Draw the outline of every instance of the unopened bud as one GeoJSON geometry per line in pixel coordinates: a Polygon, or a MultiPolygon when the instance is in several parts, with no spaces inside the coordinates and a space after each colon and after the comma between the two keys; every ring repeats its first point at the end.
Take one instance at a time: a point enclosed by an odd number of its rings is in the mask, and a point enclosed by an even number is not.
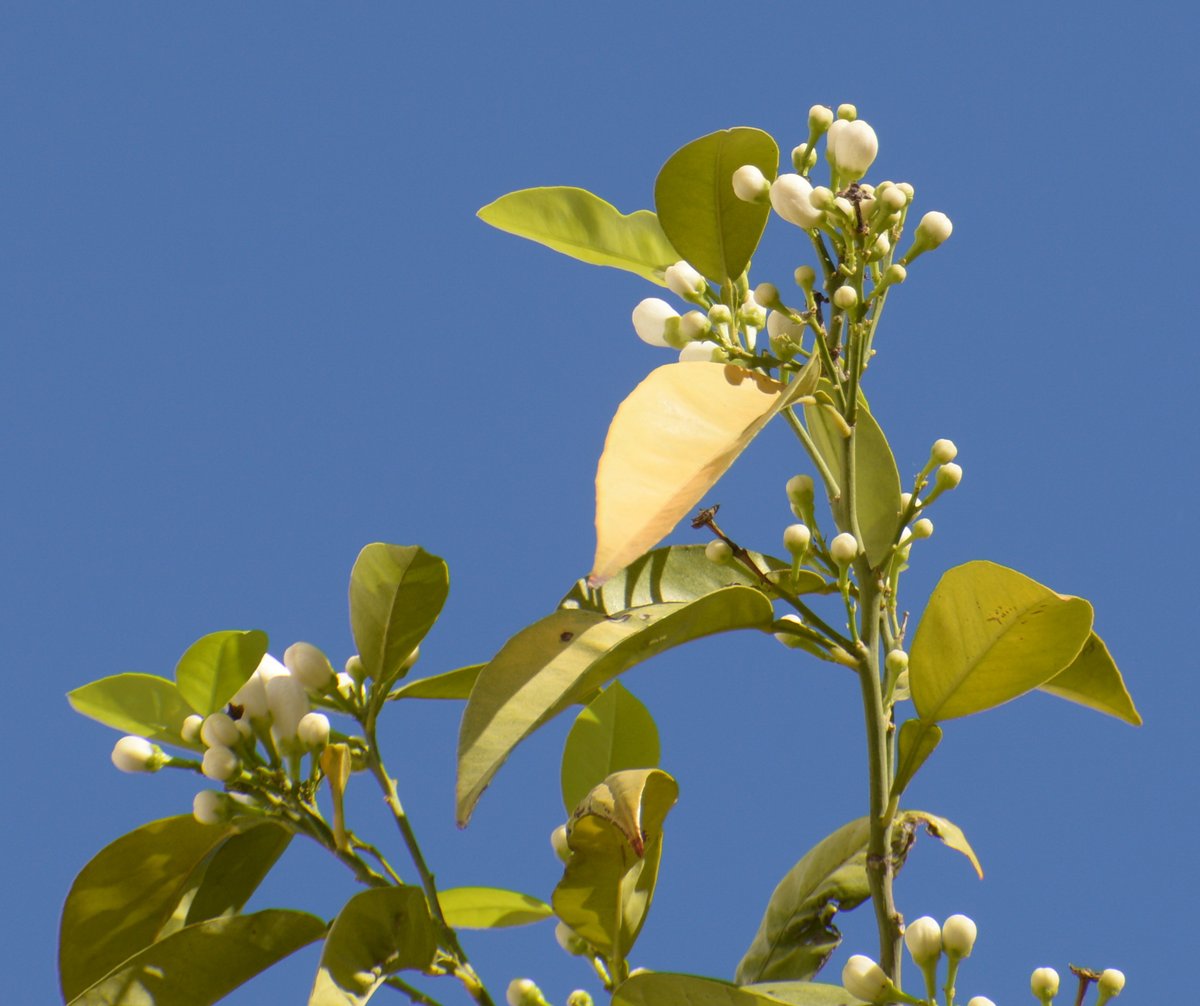
{"type": "Polygon", "coordinates": [[[952,233],[952,225],[950,220],[943,212],[931,211],[923,216],[914,233],[914,243],[902,259],[903,263],[910,263],[920,255],[941,245],[952,233]]]}
{"type": "Polygon", "coordinates": [[[845,218],[852,219],[856,219],[854,204],[847,198],[843,196],[837,196],[834,200],[834,206],[845,218]]]}
{"type": "Polygon", "coordinates": [[[360,655],[355,654],[347,658],[344,667],[344,673],[350,676],[356,683],[360,684],[365,681],[367,674],[365,666],[360,655]]]}
{"type": "Polygon", "coordinates": [[[193,816],[198,823],[206,825],[214,825],[222,823],[229,817],[230,802],[226,794],[210,790],[202,790],[196,794],[193,800],[193,816]]]}
{"type": "Polygon", "coordinates": [[[1110,999],[1118,996],[1125,986],[1125,975],[1119,970],[1110,968],[1103,970],[1098,980],[1099,995],[1096,1006],[1103,1006],[1110,999]]]}
{"type": "Polygon", "coordinates": [[[558,922],[555,929],[555,938],[563,950],[572,955],[579,956],[588,955],[590,946],[572,929],[564,923],[558,922]]]}
{"type": "MultiPolygon", "coordinates": [[[[773,634],[776,641],[790,648],[797,648],[803,645],[801,637],[794,633],[790,632],[778,631],[773,634]]],[[[776,624],[783,622],[793,623],[797,625],[804,625],[802,619],[797,615],[793,613],[782,615],[776,624]]]]}
{"type": "Polygon", "coordinates": [[[832,190],[824,186],[815,186],[810,196],[810,201],[814,208],[821,210],[828,210],[833,208],[836,202],[836,198],[832,190]]]}
{"type": "Polygon", "coordinates": [[[893,185],[881,191],[877,191],[877,197],[888,211],[897,212],[903,209],[908,203],[908,196],[901,187],[893,185]]]}
{"type": "Polygon", "coordinates": [[[973,920],[963,914],[956,914],[949,917],[942,926],[942,942],[947,956],[953,959],[961,959],[970,956],[977,934],[977,927],[973,920]]]}
{"type": "Polygon", "coordinates": [[[791,161],[797,173],[805,174],[815,166],[817,154],[815,149],[810,149],[807,143],[802,143],[793,148],[791,155],[791,161]]]}
{"type": "Polygon", "coordinates": [[[773,283],[765,282],[756,286],[752,293],[754,301],[763,308],[770,309],[777,309],[781,304],[778,288],[773,283]]]}
{"type": "Polygon", "coordinates": [[[769,197],[770,183],[760,169],[754,165],[747,164],[737,169],[732,176],[732,185],[737,198],[747,202],[764,202],[769,197]]]}
{"type": "Polygon", "coordinates": [[[297,726],[297,739],[304,748],[311,751],[322,749],[328,744],[331,730],[330,721],[325,714],[313,711],[306,714],[301,718],[297,726]]]}
{"type": "Polygon", "coordinates": [[[835,306],[844,311],[854,308],[858,302],[858,297],[857,293],[853,287],[849,285],[842,285],[835,290],[832,299],[835,306]]]}
{"type": "Polygon", "coordinates": [[[181,725],[180,735],[184,743],[191,745],[197,743],[200,739],[200,732],[204,718],[197,714],[193,714],[186,717],[181,725]]]}
{"type": "Polygon", "coordinates": [[[546,1002],[541,991],[533,981],[526,978],[513,980],[506,989],[506,1000],[509,1006],[546,1006],[546,1002]]]}
{"type": "Polygon", "coordinates": [[[922,518],[911,524],[911,534],[913,539],[922,539],[929,538],[932,534],[934,530],[933,522],[927,518],[922,518]]]}
{"type": "Polygon", "coordinates": [[[911,202],[914,197],[915,193],[914,187],[909,182],[897,183],[897,188],[906,196],[908,201],[911,202]]]}
{"type": "Polygon", "coordinates": [[[701,274],[686,261],[681,260],[666,268],[664,275],[664,280],[669,290],[686,299],[692,299],[707,285],[701,274]]]}
{"type": "Polygon", "coordinates": [[[723,362],[726,358],[724,350],[715,343],[708,341],[694,341],[684,346],[679,355],[679,362],[723,362]]]}
{"type": "Polygon", "coordinates": [[[789,499],[795,502],[811,501],[814,494],[814,482],[811,476],[801,474],[794,476],[787,481],[785,489],[789,499]]]}
{"type": "Polygon", "coordinates": [[[564,863],[568,862],[572,853],[568,843],[567,832],[567,827],[565,824],[559,826],[552,831],[550,838],[552,847],[557,857],[564,863]]]}
{"type": "Polygon", "coordinates": [[[880,259],[886,256],[890,252],[891,248],[890,238],[884,233],[879,235],[873,243],[870,249],[870,259],[880,259]]]}
{"type": "Polygon", "coordinates": [[[811,291],[815,283],[816,277],[815,271],[811,266],[803,265],[796,268],[794,272],[794,280],[797,285],[807,293],[811,291]]]}
{"type": "Polygon", "coordinates": [[[150,773],[158,771],[168,759],[159,748],[140,736],[128,735],[119,739],[114,746],[111,755],[112,764],[119,770],[126,773],[150,773]]]}
{"type": "Polygon", "coordinates": [[[679,327],[679,335],[687,343],[699,341],[711,332],[711,324],[707,315],[703,311],[693,310],[686,313],[681,317],[679,327]]]}
{"type": "Polygon", "coordinates": [[[284,653],[283,662],[297,681],[307,690],[318,694],[325,691],[334,681],[335,673],[326,655],[318,647],[306,642],[298,642],[291,645],[284,653]]]}
{"type": "Polygon", "coordinates": [[[942,929],[933,917],[924,916],[907,925],[904,934],[905,943],[915,964],[919,967],[924,967],[937,961],[942,953],[942,929]]]}
{"type": "Polygon", "coordinates": [[[840,567],[845,567],[851,564],[859,553],[859,544],[854,535],[848,532],[841,532],[831,541],[829,547],[830,554],[836,564],[840,567]]]}
{"type": "Polygon", "coordinates": [[[937,471],[935,479],[935,488],[942,491],[951,490],[960,484],[963,474],[961,466],[955,463],[948,463],[940,466],[937,471]]]}
{"type": "Polygon", "coordinates": [[[632,321],[637,335],[643,342],[656,347],[669,347],[668,330],[673,329],[678,332],[680,316],[669,303],[659,298],[646,298],[637,305],[632,313],[632,321]]]}
{"type": "Polygon", "coordinates": [[[807,526],[801,523],[797,523],[788,526],[784,531],[783,540],[786,550],[795,556],[802,556],[807,552],[811,542],[811,531],[807,526]]]}
{"type": "Polygon", "coordinates": [[[732,313],[727,305],[723,304],[718,304],[709,309],[708,316],[710,322],[715,325],[728,325],[732,323],[732,313]]]}
{"type": "Polygon", "coordinates": [[[348,673],[342,672],[337,675],[336,682],[336,689],[341,697],[348,700],[357,694],[359,686],[358,682],[348,673]]]}
{"type": "Polygon", "coordinates": [[[569,993],[566,1002],[566,1006],[594,1006],[594,1002],[592,996],[585,990],[577,989],[569,993]]]}
{"type": "Polygon", "coordinates": [[[989,998],[982,996],[975,996],[967,1002],[967,1006],[995,1006],[995,1003],[989,998]]]}
{"type": "Polygon", "coordinates": [[[805,327],[802,323],[796,322],[780,311],[772,311],[768,316],[766,325],[772,353],[781,359],[790,359],[799,351],[803,344],[805,327]]]}
{"type": "Polygon", "coordinates": [[[843,103],[838,106],[837,111],[837,116],[838,120],[853,121],[857,119],[858,113],[856,106],[849,103],[843,103]]]}
{"type": "Polygon", "coordinates": [[[266,685],[268,705],[272,718],[271,731],[272,737],[282,753],[291,753],[296,743],[298,723],[311,708],[307,693],[299,681],[288,675],[272,678],[266,685]]]}
{"type": "Polygon", "coordinates": [[[788,173],[779,176],[771,186],[770,191],[771,204],[776,213],[787,222],[807,230],[817,226],[822,220],[822,211],[812,203],[813,188],[810,182],[799,174],[788,173]]]}
{"type": "Polygon", "coordinates": [[[890,985],[886,975],[876,962],[864,955],[853,955],[845,964],[842,974],[842,985],[851,995],[870,1003],[881,1002],[890,985]]]}
{"type": "Polygon", "coordinates": [[[844,180],[853,180],[863,177],[878,154],[878,139],[872,127],[863,120],[842,118],[839,111],[839,120],[832,125],[827,135],[826,155],[831,164],[844,180]]]}
{"type": "Polygon", "coordinates": [[[808,126],[811,134],[821,134],[828,130],[834,121],[834,113],[832,109],[824,105],[816,104],[811,107],[808,114],[808,126]]]}
{"type": "Polygon", "coordinates": [[[1031,977],[1031,990],[1034,996],[1044,1003],[1049,1003],[1059,991],[1060,979],[1058,972],[1054,968],[1044,967],[1033,970],[1031,977]]]}
{"type": "Polygon", "coordinates": [[[200,729],[200,738],[206,747],[222,746],[231,748],[237,745],[241,738],[240,734],[234,721],[226,714],[219,711],[210,715],[204,719],[200,729]]]}
{"type": "Polygon", "coordinates": [[[957,454],[957,448],[953,441],[946,439],[937,439],[932,446],[930,457],[933,462],[937,464],[945,464],[953,461],[957,454]]]}
{"type": "Polygon", "coordinates": [[[218,745],[208,748],[203,757],[201,771],[207,778],[220,782],[225,782],[232,778],[239,772],[239,761],[237,756],[230,748],[218,745]]]}
{"type": "Polygon", "coordinates": [[[898,675],[909,667],[909,656],[903,649],[893,649],[886,654],[885,661],[885,667],[889,674],[898,675]]]}
{"type": "Polygon", "coordinates": [[[725,564],[729,562],[733,555],[732,547],[722,539],[714,539],[705,545],[705,554],[707,559],[712,562],[718,564],[725,564]]]}

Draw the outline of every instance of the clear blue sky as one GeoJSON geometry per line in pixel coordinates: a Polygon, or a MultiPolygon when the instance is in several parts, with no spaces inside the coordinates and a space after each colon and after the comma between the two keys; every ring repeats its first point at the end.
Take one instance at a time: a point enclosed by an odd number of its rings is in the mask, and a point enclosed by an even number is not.
{"type": "MultiPolygon", "coordinates": [[[[107,761],[115,734],[70,712],[65,691],[124,669],[169,674],[183,648],[209,630],[252,626],[270,632],[274,652],[305,638],[342,660],[350,651],[344,588],[357,549],[372,540],[420,544],[450,560],[452,597],[418,668],[426,674],[487,658],[518,628],[547,612],[591,560],[592,476],[608,419],[627,390],[667,357],[635,340],[628,313],[652,289],[634,277],[584,266],[486,228],[474,210],[511,188],[558,183],[587,186],[626,210],[650,205],[655,171],[681,143],[723,126],[759,125],[790,149],[813,102],[854,101],[881,137],[877,176],[911,180],[919,208],[947,211],[956,232],[891,301],[870,392],[905,472],[918,468],[933,438],[955,439],[966,474],[908,580],[914,610],[946,566],[985,556],[1096,603],[1098,622],[1147,720],[1141,731],[1043,696],[947,727],[945,744],[911,790],[913,804],[956,820],[972,839],[988,874],[981,884],[956,855],[922,840],[899,882],[904,913],[975,916],[982,934],[959,990],[1021,1003],[1033,966],[1122,966],[1130,1003],[1179,1000],[1181,964],[1194,956],[1197,830],[1194,563],[1197,345],[1190,274],[1197,228],[1195,10],[1169,4],[928,4],[818,8],[788,3],[463,4],[8,4],[0,18],[0,257],[3,630],[9,685],[4,855],[6,1002],[54,1002],[57,914],[73,876],[102,845],[144,821],[190,808],[190,780],[120,776],[107,761]]],[[[657,901],[634,964],[730,975],[777,880],[807,847],[866,807],[857,694],[829,671],[749,636],[701,644],[635,670],[625,680],[661,721],[665,766],[681,780],[657,901]]],[[[555,780],[565,721],[517,752],[463,834],[451,822],[457,707],[408,704],[386,735],[409,808],[444,884],[497,883],[548,897],[557,876],[546,836],[562,817],[555,780]]],[[[802,463],[782,430],[757,442],[715,495],[734,524],[771,549],[787,516],[781,487],[802,463]]],[[[590,974],[558,950],[548,926],[470,939],[478,968],[495,988],[531,974],[557,1003],[590,974]]],[[[352,889],[339,868],[297,845],[258,901],[332,913],[352,889]]],[[[311,949],[229,1002],[304,1002],[317,955],[311,949]]],[[[772,224],[754,278],[785,280],[802,252],[784,225],[772,224]]],[[[874,945],[866,912],[846,918],[847,953],[874,945]]]]}

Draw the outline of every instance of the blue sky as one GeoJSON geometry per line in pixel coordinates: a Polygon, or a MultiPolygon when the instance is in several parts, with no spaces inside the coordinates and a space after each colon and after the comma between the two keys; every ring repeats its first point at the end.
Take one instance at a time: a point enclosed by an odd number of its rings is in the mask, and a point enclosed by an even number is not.
{"type": "MultiPolygon", "coordinates": [[[[949,245],[918,263],[890,306],[868,390],[904,471],[916,470],[935,437],[954,438],[967,477],[943,505],[906,590],[914,612],[946,566],[990,558],[1096,603],[1097,621],[1147,721],[1140,731],[1041,695],[947,727],[945,744],[911,789],[912,804],[956,820],[972,839],[988,874],[981,884],[956,855],[921,841],[898,885],[904,913],[973,915],[982,934],[959,991],[1022,1002],[1033,966],[1121,966],[1132,1003],[1179,998],[1176,963],[1191,950],[1197,880],[1193,558],[1197,357],[1188,258],[1199,220],[1188,180],[1197,150],[1195,12],[1170,5],[933,4],[859,9],[826,18],[791,3],[618,3],[604,4],[9,4],[0,18],[0,254],[3,630],[10,672],[3,888],[8,906],[8,992],[14,1002],[53,1002],[57,914],[73,876],[100,846],[144,821],[188,809],[190,780],[120,776],[107,761],[115,734],[69,711],[66,690],[124,669],[167,674],[193,639],[223,627],[266,629],[276,651],[305,638],[340,660],[351,652],[344,593],[354,555],[369,540],[422,544],[450,561],[452,597],[418,667],[427,674],[487,658],[517,629],[548,612],[592,558],[592,478],[607,423],[618,402],[664,355],[635,340],[628,313],[652,289],[637,278],[573,262],[485,227],[473,213],[506,190],[540,184],[581,184],[626,210],[651,205],[654,173],[678,145],[722,126],[757,125],[788,149],[803,139],[809,105],[853,101],[881,138],[875,176],[911,180],[919,208],[947,211],[956,227],[949,245]]],[[[633,671],[625,681],[659,718],[666,767],[681,780],[656,903],[634,964],[729,976],[776,881],[805,849],[866,806],[856,690],[761,637],[701,643],[633,671]]],[[[565,721],[517,752],[461,834],[451,820],[457,707],[408,704],[385,736],[410,811],[443,884],[498,883],[548,897],[557,875],[546,837],[561,818],[556,779],[565,721]]],[[[788,519],[782,483],[803,466],[785,430],[768,430],[715,492],[733,526],[770,550],[788,519]]],[[[558,950],[548,927],[472,938],[468,950],[494,989],[528,974],[558,1003],[590,974],[558,950]]],[[[258,901],[332,914],[352,889],[338,867],[297,846],[258,901]]],[[[304,1001],[316,957],[310,950],[228,1001],[304,1001]]],[[[777,220],[756,259],[755,280],[785,280],[805,251],[777,220]]],[[[873,946],[866,912],[846,917],[846,954],[873,946]]]]}

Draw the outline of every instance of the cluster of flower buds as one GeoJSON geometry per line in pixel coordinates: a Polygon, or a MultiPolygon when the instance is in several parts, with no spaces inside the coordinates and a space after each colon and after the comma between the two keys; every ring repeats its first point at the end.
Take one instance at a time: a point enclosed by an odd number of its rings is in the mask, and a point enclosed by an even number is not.
{"type": "MultiPolygon", "coordinates": [[[[1111,999],[1119,995],[1125,984],[1125,975],[1117,969],[1109,968],[1097,973],[1074,968],[1072,969],[1080,977],[1081,983],[1077,1001],[1082,1002],[1088,984],[1093,981],[1097,984],[1098,993],[1095,1006],[1104,1006],[1111,999]]],[[[1060,985],[1060,977],[1057,971],[1050,967],[1038,967],[1031,973],[1030,986],[1033,996],[1044,1006],[1050,1006],[1059,991],[1060,985]]]]}
{"type": "MultiPolygon", "coordinates": [[[[977,935],[976,924],[965,915],[953,915],[940,925],[931,917],[925,916],[914,921],[905,928],[904,941],[914,962],[921,971],[925,979],[927,998],[923,1000],[910,995],[894,985],[879,966],[871,958],[861,955],[852,956],[843,969],[842,982],[848,992],[869,1003],[903,1003],[914,1004],[936,1002],[938,964],[943,955],[948,959],[948,971],[945,986],[948,997],[952,998],[959,963],[971,955],[977,935]]],[[[995,1006],[986,997],[978,996],[968,1001],[968,1006],[995,1006]]]]}

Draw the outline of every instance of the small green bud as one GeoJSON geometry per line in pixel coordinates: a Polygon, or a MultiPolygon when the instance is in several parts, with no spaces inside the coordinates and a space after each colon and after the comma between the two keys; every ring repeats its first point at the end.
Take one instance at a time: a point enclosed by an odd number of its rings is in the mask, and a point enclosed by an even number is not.
{"type": "Polygon", "coordinates": [[[903,209],[907,204],[909,198],[900,186],[893,185],[881,191],[877,189],[877,197],[888,211],[897,212],[903,209]]]}
{"type": "Polygon", "coordinates": [[[935,489],[942,491],[952,490],[960,484],[963,474],[961,466],[952,462],[941,465],[938,469],[935,478],[935,489]]]}
{"type": "Polygon", "coordinates": [[[1031,990],[1034,996],[1044,1004],[1048,1004],[1059,991],[1060,979],[1056,970],[1048,967],[1034,969],[1031,976],[1031,990]]]}
{"type": "Polygon", "coordinates": [[[736,196],[743,201],[755,203],[765,202],[769,196],[770,183],[760,169],[754,165],[747,164],[738,168],[732,175],[732,185],[736,196]]]}
{"type": "Polygon", "coordinates": [[[903,192],[910,203],[913,199],[916,192],[910,183],[902,182],[897,184],[897,188],[903,192]]]}
{"type": "Polygon", "coordinates": [[[509,1006],[548,1006],[541,991],[533,981],[526,978],[512,980],[507,988],[506,993],[506,1000],[509,1006]]]}
{"type": "Polygon", "coordinates": [[[739,309],[738,316],[740,323],[745,326],[760,329],[766,325],[766,311],[757,303],[752,295],[748,294],[739,309]]]}
{"type": "Polygon", "coordinates": [[[932,211],[923,216],[915,231],[913,245],[903,257],[902,263],[909,264],[922,254],[938,247],[948,239],[952,232],[952,223],[944,213],[932,211]]]}
{"type": "Polygon", "coordinates": [[[815,270],[811,266],[803,265],[796,268],[794,272],[794,279],[796,284],[807,293],[811,292],[816,280],[815,270]]]}
{"type": "Polygon", "coordinates": [[[854,288],[848,284],[844,284],[836,289],[832,299],[835,306],[844,311],[854,308],[858,302],[858,295],[854,288]]]}
{"type": "Polygon", "coordinates": [[[857,109],[855,105],[848,103],[843,103],[837,107],[837,119],[845,121],[853,121],[857,119],[858,115],[857,109]]]}
{"type": "Polygon", "coordinates": [[[226,794],[211,790],[202,790],[196,794],[193,800],[193,816],[198,823],[206,825],[214,825],[222,823],[231,816],[231,806],[229,798],[226,794]]]}
{"type": "Polygon", "coordinates": [[[891,243],[887,233],[882,233],[873,242],[869,251],[869,258],[876,260],[883,258],[891,251],[891,243]]]}
{"type": "Polygon", "coordinates": [[[911,527],[912,539],[922,539],[929,538],[932,534],[934,530],[933,522],[927,518],[921,518],[913,523],[911,527]]]}
{"type": "Polygon", "coordinates": [[[686,313],[681,317],[679,327],[679,335],[688,343],[700,341],[711,332],[712,327],[708,317],[705,313],[697,310],[693,310],[686,313]]]}
{"type": "Polygon", "coordinates": [[[931,461],[939,465],[948,463],[954,460],[957,455],[957,448],[953,441],[944,438],[936,440],[932,446],[930,456],[931,461]]]}
{"type": "Polygon", "coordinates": [[[903,649],[893,649],[886,654],[885,661],[885,667],[888,673],[894,675],[898,675],[908,668],[909,662],[908,654],[903,649]]]}
{"type": "Polygon", "coordinates": [[[733,319],[732,314],[727,305],[723,304],[716,304],[708,311],[708,317],[711,323],[715,325],[727,325],[731,324],[733,319]]]}
{"type": "Polygon", "coordinates": [[[786,550],[794,556],[802,556],[808,551],[811,541],[811,531],[807,526],[801,523],[796,523],[788,526],[784,531],[783,542],[786,550]]]}
{"type": "Polygon", "coordinates": [[[756,303],[760,306],[767,309],[777,309],[782,306],[778,289],[773,283],[765,282],[755,286],[752,295],[756,303]]]}
{"type": "Polygon", "coordinates": [[[587,991],[580,989],[576,989],[569,994],[566,1001],[566,1006],[594,1006],[594,1002],[592,997],[587,991]]]}
{"type": "Polygon", "coordinates": [[[816,104],[811,107],[808,114],[808,127],[811,134],[822,134],[828,130],[834,121],[834,113],[832,109],[824,105],[816,104]]]}
{"type": "Polygon", "coordinates": [[[731,547],[728,543],[721,539],[714,539],[705,545],[705,555],[708,560],[719,565],[727,564],[733,558],[733,552],[731,547]]]}
{"type": "Polygon", "coordinates": [[[800,474],[789,479],[786,484],[786,492],[789,498],[794,501],[812,500],[814,493],[814,482],[811,476],[800,474]]]}
{"type": "Polygon", "coordinates": [[[836,198],[832,190],[824,186],[815,186],[812,190],[810,197],[810,201],[815,208],[823,211],[833,209],[835,205],[836,198]]]}
{"type": "Polygon", "coordinates": [[[1103,1006],[1110,999],[1118,996],[1125,986],[1125,975],[1119,970],[1110,968],[1103,970],[1098,980],[1098,998],[1096,1006],[1103,1006]]]}
{"type": "Polygon", "coordinates": [[[365,667],[359,655],[355,654],[348,658],[345,663],[344,668],[345,673],[351,677],[356,683],[360,684],[365,680],[367,675],[365,667]]]}

